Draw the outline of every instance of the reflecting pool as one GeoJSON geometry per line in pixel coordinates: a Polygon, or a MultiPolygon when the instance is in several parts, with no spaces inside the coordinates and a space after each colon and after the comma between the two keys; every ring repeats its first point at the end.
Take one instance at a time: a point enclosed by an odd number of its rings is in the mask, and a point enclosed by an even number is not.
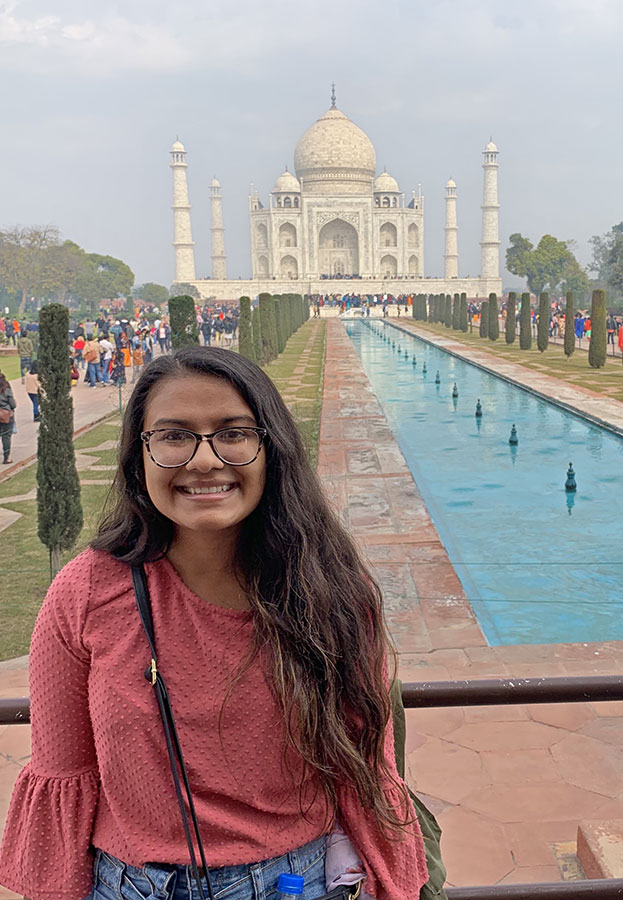
{"type": "Polygon", "coordinates": [[[623,639],[623,512],[618,492],[623,486],[623,439],[541,399],[380,320],[346,322],[347,330],[427,507],[489,644],[585,642],[623,639]],[[564,488],[570,460],[576,473],[577,492],[569,495],[564,488]],[[517,425],[518,446],[508,445],[512,424],[517,425]],[[476,401],[481,400],[482,418],[475,417],[476,401]],[[451,396],[456,383],[458,397],[451,396]]]}

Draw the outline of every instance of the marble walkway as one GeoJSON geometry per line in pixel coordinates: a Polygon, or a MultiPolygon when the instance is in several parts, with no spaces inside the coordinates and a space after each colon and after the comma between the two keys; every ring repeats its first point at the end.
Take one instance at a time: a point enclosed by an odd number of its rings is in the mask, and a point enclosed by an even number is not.
{"type": "MultiPolygon", "coordinates": [[[[444,832],[443,849],[451,885],[547,881],[577,877],[574,854],[578,823],[623,818],[623,702],[408,710],[408,779],[437,815],[444,832]]],[[[403,681],[439,680],[509,676],[519,677],[612,674],[623,673],[623,643],[605,643],[488,647],[423,502],[342,324],[336,320],[328,321],[325,378],[320,438],[319,470],[328,493],[374,569],[385,594],[388,622],[399,652],[399,674],[403,681]]]]}

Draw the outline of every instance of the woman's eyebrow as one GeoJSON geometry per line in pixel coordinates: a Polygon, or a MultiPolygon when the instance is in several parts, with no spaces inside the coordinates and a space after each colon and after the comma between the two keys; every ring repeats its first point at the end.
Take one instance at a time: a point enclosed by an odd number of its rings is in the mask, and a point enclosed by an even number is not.
{"type": "MultiPolygon", "coordinates": [[[[152,428],[165,425],[170,425],[188,429],[191,430],[188,420],[176,419],[168,417],[164,417],[157,420],[153,423],[152,428]]],[[[243,414],[238,416],[232,416],[224,417],[217,421],[223,426],[234,423],[241,422],[247,422],[254,426],[255,426],[255,419],[251,416],[243,414]]]]}

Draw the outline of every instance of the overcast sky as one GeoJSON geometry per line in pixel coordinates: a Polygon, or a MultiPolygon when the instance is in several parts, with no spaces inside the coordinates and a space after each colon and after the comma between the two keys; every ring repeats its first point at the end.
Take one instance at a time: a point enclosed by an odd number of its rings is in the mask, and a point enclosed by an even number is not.
{"type": "Polygon", "coordinates": [[[623,130],[621,98],[623,79],[623,1],[619,0],[389,0],[261,0],[126,0],[121,4],[89,0],[0,0],[0,54],[3,140],[0,149],[0,225],[52,223],[87,250],[119,256],[133,268],[138,283],[150,280],[169,285],[174,277],[169,149],[178,134],[186,146],[197,275],[210,274],[209,183],[215,173],[222,183],[229,277],[249,277],[248,191],[253,181],[264,201],[286,163],[292,170],[294,148],[301,134],[330,107],[330,82],[336,81],[338,107],[367,133],[376,147],[379,172],[385,165],[407,195],[421,182],[425,199],[425,275],[443,274],[444,184],[451,175],[458,184],[459,274],[478,275],[483,148],[491,135],[500,148],[501,260],[510,234],[518,230],[536,242],[544,232],[575,241],[581,263],[590,260],[589,238],[623,220],[623,130]]]}

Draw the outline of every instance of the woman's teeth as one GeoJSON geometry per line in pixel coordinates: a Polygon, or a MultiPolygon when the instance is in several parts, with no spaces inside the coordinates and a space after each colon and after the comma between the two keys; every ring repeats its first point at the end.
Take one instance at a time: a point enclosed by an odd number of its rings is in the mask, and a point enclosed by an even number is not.
{"type": "Polygon", "coordinates": [[[229,484],[227,485],[200,488],[190,487],[184,487],[180,488],[182,492],[194,495],[197,494],[213,494],[225,492],[232,490],[235,485],[233,484],[229,484]]]}

